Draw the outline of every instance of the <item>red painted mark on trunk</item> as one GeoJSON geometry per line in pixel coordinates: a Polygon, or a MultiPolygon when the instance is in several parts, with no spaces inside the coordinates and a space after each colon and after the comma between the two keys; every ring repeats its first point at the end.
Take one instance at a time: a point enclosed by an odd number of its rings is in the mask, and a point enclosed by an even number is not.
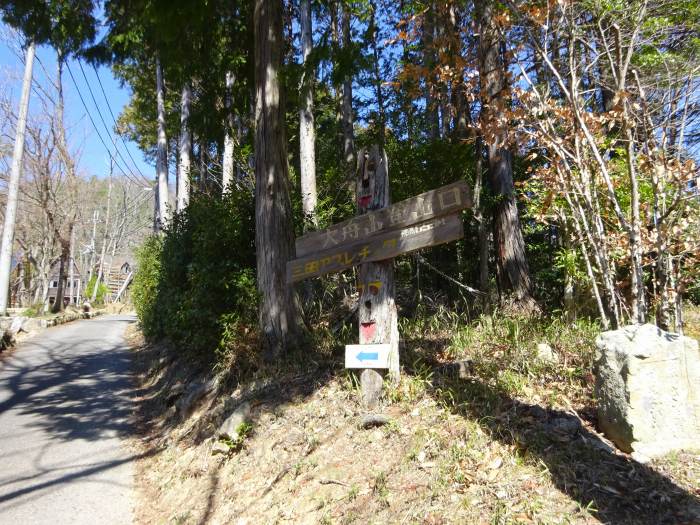
{"type": "Polygon", "coordinates": [[[365,196],[361,196],[359,199],[359,206],[361,207],[365,207],[369,204],[371,200],[371,196],[369,195],[365,196]]]}
{"type": "Polygon", "coordinates": [[[360,334],[361,344],[367,343],[373,341],[374,335],[376,331],[376,323],[372,321],[368,322],[360,323],[360,334]]]}

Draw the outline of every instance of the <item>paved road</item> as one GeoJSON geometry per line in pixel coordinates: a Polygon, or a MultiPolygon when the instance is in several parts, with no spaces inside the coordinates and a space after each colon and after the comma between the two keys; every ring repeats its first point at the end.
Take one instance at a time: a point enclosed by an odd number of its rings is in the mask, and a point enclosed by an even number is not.
{"type": "Polygon", "coordinates": [[[14,353],[0,362],[0,524],[18,525],[67,524],[131,524],[134,499],[132,493],[135,452],[127,449],[125,441],[132,431],[128,422],[133,405],[129,398],[133,394],[130,373],[130,352],[122,336],[126,327],[134,318],[127,316],[106,316],[51,328],[20,344],[14,353]]]}

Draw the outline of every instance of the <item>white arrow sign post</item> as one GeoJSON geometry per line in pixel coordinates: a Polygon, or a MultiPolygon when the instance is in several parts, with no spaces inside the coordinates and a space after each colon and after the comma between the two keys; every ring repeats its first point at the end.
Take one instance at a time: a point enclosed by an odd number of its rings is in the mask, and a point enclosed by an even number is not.
{"type": "Polygon", "coordinates": [[[389,360],[391,344],[368,344],[346,345],[345,350],[345,368],[371,369],[385,369],[389,368],[389,360]]]}

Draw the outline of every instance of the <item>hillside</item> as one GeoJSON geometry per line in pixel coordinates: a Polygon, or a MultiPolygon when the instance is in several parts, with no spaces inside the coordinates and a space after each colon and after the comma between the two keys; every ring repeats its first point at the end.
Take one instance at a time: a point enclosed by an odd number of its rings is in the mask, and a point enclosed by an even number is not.
{"type": "Polygon", "coordinates": [[[142,445],[148,456],[139,464],[139,481],[144,488],[138,511],[140,523],[446,523],[545,523],[688,524],[700,522],[700,454],[682,453],[643,464],[616,450],[597,430],[590,370],[596,326],[579,323],[571,325],[485,317],[469,326],[435,329],[416,325],[407,334],[403,356],[407,370],[398,386],[388,387],[380,413],[388,419],[384,425],[362,424],[365,415],[353,380],[341,367],[332,348],[293,366],[289,363],[275,369],[262,367],[237,385],[233,374],[220,374],[215,382],[195,373],[185,360],[174,358],[168,345],[146,345],[138,333],[131,334],[140,365],[144,402],[139,416],[146,438],[142,445]],[[249,408],[249,424],[238,442],[216,440],[216,430],[228,414],[249,408]],[[549,341],[555,354],[546,361],[536,355],[535,342],[549,341]]]}

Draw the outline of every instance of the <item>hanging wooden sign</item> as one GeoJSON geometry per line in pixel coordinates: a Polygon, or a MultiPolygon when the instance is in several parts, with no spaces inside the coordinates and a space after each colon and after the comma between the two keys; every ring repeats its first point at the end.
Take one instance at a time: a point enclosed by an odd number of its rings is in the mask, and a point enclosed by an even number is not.
{"type": "Polygon", "coordinates": [[[326,229],[306,234],[296,240],[296,256],[301,258],[313,253],[332,249],[358,241],[367,240],[375,235],[425,222],[431,219],[455,213],[472,206],[469,186],[462,180],[421,194],[381,209],[363,214],[333,225],[326,229]]]}
{"type": "Polygon", "coordinates": [[[433,219],[400,229],[390,231],[357,241],[347,243],[291,261],[287,265],[287,282],[295,282],[305,279],[339,271],[364,263],[384,260],[425,248],[460,239],[463,235],[463,223],[458,213],[433,219]]]}

